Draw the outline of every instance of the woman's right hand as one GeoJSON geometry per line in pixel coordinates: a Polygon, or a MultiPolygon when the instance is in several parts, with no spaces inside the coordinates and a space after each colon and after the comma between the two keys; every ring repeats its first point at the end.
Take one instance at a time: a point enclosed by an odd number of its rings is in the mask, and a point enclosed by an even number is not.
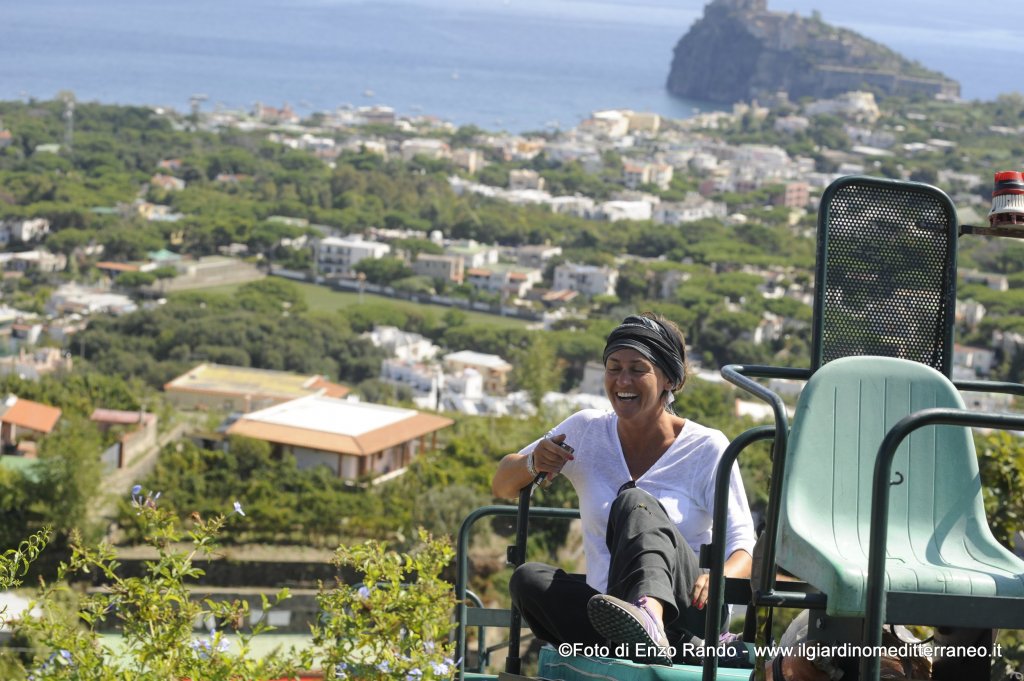
{"type": "Polygon", "coordinates": [[[527,460],[530,456],[517,452],[506,455],[499,463],[492,480],[492,491],[495,497],[510,499],[514,499],[526,485],[533,483],[538,474],[543,473],[549,482],[562,470],[566,462],[574,458],[572,447],[566,444],[564,434],[559,434],[539,441],[533,451],[533,463],[536,473],[531,473],[527,460]]]}
{"type": "Polygon", "coordinates": [[[542,439],[537,445],[533,452],[533,458],[534,468],[540,473],[546,473],[546,479],[550,481],[561,471],[567,461],[574,459],[574,449],[565,442],[565,434],[558,434],[548,438],[542,439]]]}

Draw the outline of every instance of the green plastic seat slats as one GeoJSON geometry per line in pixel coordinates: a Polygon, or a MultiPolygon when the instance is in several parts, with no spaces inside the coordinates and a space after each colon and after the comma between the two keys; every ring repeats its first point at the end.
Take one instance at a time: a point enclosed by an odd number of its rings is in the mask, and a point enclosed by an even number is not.
{"type": "MultiPolygon", "coordinates": [[[[883,434],[905,415],[929,407],[964,408],[956,388],[936,370],[916,362],[886,357],[861,356],[838,359],[820,368],[810,379],[799,400],[790,437],[783,485],[777,562],[826,594],[829,615],[861,617],[865,613],[872,473],[883,434]]],[[[1024,563],[993,539],[984,513],[979,472],[970,430],[951,426],[935,426],[916,431],[902,444],[894,459],[886,563],[886,589],[892,591],[1024,597],[1024,563]]]]}

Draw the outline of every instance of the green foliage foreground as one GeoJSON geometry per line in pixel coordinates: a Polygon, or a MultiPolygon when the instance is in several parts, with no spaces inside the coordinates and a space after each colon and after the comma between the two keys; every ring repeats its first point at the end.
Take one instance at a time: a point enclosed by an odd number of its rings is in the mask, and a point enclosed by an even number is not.
{"type": "MultiPolygon", "coordinates": [[[[100,681],[163,681],[198,678],[206,681],[296,679],[300,669],[322,668],[326,679],[451,679],[456,671],[448,640],[455,601],[452,587],[437,576],[452,559],[451,545],[420,532],[420,544],[407,554],[394,553],[377,541],[338,549],[333,563],[358,569],[371,587],[344,584],[322,585],[317,599],[322,611],[322,623],[312,628],[313,646],[300,652],[279,649],[261,659],[252,654],[251,639],[273,628],[265,624],[266,611],[290,597],[286,588],[272,599],[262,596],[263,618],[250,629],[242,628],[249,614],[248,602],[192,598],[192,584],[204,574],[196,561],[213,553],[222,528],[246,515],[237,501],[232,512],[205,519],[195,513],[191,529],[183,534],[173,514],[157,506],[160,494],[143,495],[138,485],[131,496],[148,544],[158,550],[158,558],[149,562],[142,577],[122,577],[111,546],[88,547],[74,537],[70,560],[60,565],[56,581],[40,583],[35,614],[17,622],[17,635],[31,642],[30,652],[21,658],[6,657],[5,679],[100,681]],[[117,653],[103,643],[97,627],[108,620],[116,621],[123,633],[124,651],[117,653]],[[98,579],[105,588],[83,594],[73,594],[69,580],[98,579]],[[200,621],[209,623],[207,635],[197,637],[192,626],[200,621]]],[[[13,586],[49,538],[44,530],[0,557],[0,586],[13,586]]]]}

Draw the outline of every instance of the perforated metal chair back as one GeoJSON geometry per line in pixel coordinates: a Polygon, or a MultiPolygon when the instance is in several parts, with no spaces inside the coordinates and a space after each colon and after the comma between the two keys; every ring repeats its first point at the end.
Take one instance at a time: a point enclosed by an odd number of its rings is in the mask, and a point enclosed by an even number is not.
{"type": "Polygon", "coordinates": [[[952,341],[955,310],[957,219],[954,205],[945,193],[930,185],[850,175],[833,182],[824,192],[819,210],[811,371],[842,356],[877,355],[907,359],[928,365],[949,377],[951,371],[953,350],[952,341]]]}

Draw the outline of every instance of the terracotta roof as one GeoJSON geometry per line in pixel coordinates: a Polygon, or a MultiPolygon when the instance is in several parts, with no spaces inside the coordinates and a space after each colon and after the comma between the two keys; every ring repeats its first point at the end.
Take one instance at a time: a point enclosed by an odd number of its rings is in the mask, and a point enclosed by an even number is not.
{"type": "Polygon", "coordinates": [[[547,292],[542,296],[542,300],[546,302],[552,302],[567,301],[571,300],[577,296],[579,292],[567,289],[557,290],[547,292]]]}
{"type": "MultiPolygon", "coordinates": [[[[133,425],[140,423],[140,411],[135,411],[119,410],[96,408],[90,417],[90,420],[100,423],[116,425],[133,425]]],[[[141,414],[147,424],[151,422],[156,418],[155,414],[145,412],[141,414]]]]}
{"type": "Polygon", "coordinates": [[[134,272],[140,270],[140,265],[138,264],[114,262],[110,261],[102,261],[95,264],[98,269],[123,272],[134,272]]]}
{"type": "Polygon", "coordinates": [[[46,434],[51,432],[62,414],[61,409],[24,399],[16,398],[16,400],[0,417],[0,421],[46,434]]]}
{"type": "Polygon", "coordinates": [[[324,395],[331,397],[344,397],[352,391],[349,387],[331,382],[318,375],[314,381],[308,384],[308,387],[315,390],[322,390],[324,395]]]}

